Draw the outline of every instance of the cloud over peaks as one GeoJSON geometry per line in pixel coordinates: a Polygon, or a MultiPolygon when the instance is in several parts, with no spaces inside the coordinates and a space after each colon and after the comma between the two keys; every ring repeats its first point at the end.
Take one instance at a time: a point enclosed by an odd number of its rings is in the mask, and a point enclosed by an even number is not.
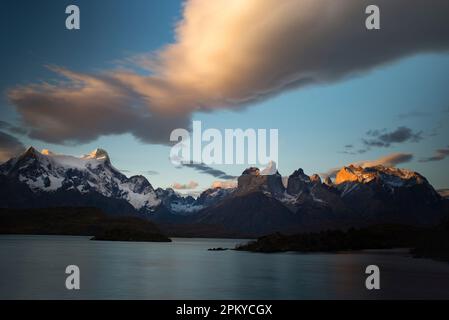
{"type": "MultiPolygon", "coordinates": [[[[407,153],[394,153],[379,158],[374,160],[368,160],[355,162],[350,164],[360,166],[365,168],[370,167],[381,165],[389,167],[394,167],[400,164],[409,162],[414,158],[413,154],[407,153]]],[[[342,167],[333,168],[322,174],[325,177],[334,177],[341,168],[342,167]]]]}
{"type": "Polygon", "coordinates": [[[159,51],[141,55],[139,59],[128,58],[139,68],[147,70],[147,74],[113,70],[95,74],[78,73],[61,68],[52,69],[65,80],[54,84],[45,83],[13,88],[7,95],[21,116],[24,124],[30,128],[31,137],[54,143],[89,142],[102,135],[129,133],[148,143],[169,143],[169,132],[175,128],[188,126],[191,113],[200,110],[213,110],[221,108],[238,108],[290,89],[306,85],[331,82],[367,71],[377,66],[419,52],[448,50],[449,46],[449,26],[446,19],[449,14],[449,2],[438,0],[377,0],[376,4],[381,8],[381,30],[367,31],[365,27],[365,8],[372,2],[367,0],[244,0],[188,0],[184,6],[182,19],[175,28],[176,40],[159,51]]]}
{"type": "Polygon", "coordinates": [[[236,176],[232,176],[221,170],[215,169],[205,164],[201,163],[182,163],[182,166],[190,168],[192,168],[197,171],[201,173],[210,175],[216,178],[228,180],[237,178],[236,176]]]}

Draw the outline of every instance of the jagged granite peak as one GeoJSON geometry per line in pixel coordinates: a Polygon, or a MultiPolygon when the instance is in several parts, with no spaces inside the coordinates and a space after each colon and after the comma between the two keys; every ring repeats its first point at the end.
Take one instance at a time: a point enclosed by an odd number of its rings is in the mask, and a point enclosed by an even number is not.
{"type": "Polygon", "coordinates": [[[142,193],[146,191],[152,191],[154,190],[147,178],[141,175],[134,175],[136,176],[131,176],[128,181],[133,185],[132,191],[138,193],[142,193]]]}
{"type": "Polygon", "coordinates": [[[334,184],[329,177],[322,184],[317,175],[307,176],[302,169],[296,170],[289,178],[286,192],[274,192],[268,180],[281,175],[265,176],[258,174],[257,168],[249,168],[239,177],[237,190],[217,204],[207,207],[199,213],[201,223],[213,224],[218,222],[236,231],[251,230],[259,234],[278,231],[287,232],[292,229],[308,230],[315,229],[358,227],[373,224],[386,224],[391,223],[400,224],[423,225],[437,223],[440,219],[444,209],[442,200],[425,178],[418,174],[408,170],[382,167],[366,168],[349,167],[342,169],[361,177],[356,178],[352,177],[341,184],[334,184]]]}
{"type": "Polygon", "coordinates": [[[312,174],[314,175],[310,176],[310,180],[312,183],[316,183],[321,184],[322,182],[321,177],[317,174],[312,174]]]}
{"type": "Polygon", "coordinates": [[[32,146],[30,146],[21,154],[24,156],[32,156],[38,154],[39,154],[41,153],[32,146]]]}
{"type": "Polygon", "coordinates": [[[110,161],[109,155],[106,150],[99,148],[97,148],[88,154],[83,156],[83,159],[94,159],[101,160],[110,161]]]}
{"type": "Polygon", "coordinates": [[[311,181],[310,180],[310,177],[306,174],[305,174],[303,169],[301,168],[300,168],[296,170],[290,175],[292,177],[299,178],[307,182],[311,181]]]}
{"type": "Polygon", "coordinates": [[[259,168],[252,167],[243,171],[242,175],[238,179],[237,194],[250,193],[250,192],[259,191],[265,192],[272,195],[282,194],[286,190],[282,182],[282,178],[280,174],[276,170],[276,173],[271,175],[261,175],[259,168]]]}
{"type": "Polygon", "coordinates": [[[348,208],[355,212],[360,212],[366,217],[389,220],[393,218],[401,221],[427,223],[442,218],[437,215],[442,212],[442,202],[441,197],[424,177],[418,173],[410,170],[382,166],[364,167],[352,165],[343,168],[338,172],[335,183],[335,188],[340,191],[340,196],[343,200],[348,208]]]}
{"type": "Polygon", "coordinates": [[[22,154],[0,165],[0,174],[4,175],[9,179],[27,186],[35,194],[33,198],[39,196],[51,198],[52,194],[64,192],[76,193],[82,196],[90,196],[95,193],[108,198],[124,200],[137,210],[151,211],[160,204],[150,183],[142,175],[129,178],[113,167],[106,151],[98,148],[88,155],[79,158],[74,156],[56,154],[48,151],[41,153],[31,146],[22,154]]]}
{"type": "Polygon", "coordinates": [[[303,169],[299,168],[301,169],[296,170],[289,176],[287,184],[287,193],[291,195],[296,195],[300,193],[304,190],[305,190],[307,186],[311,181],[309,176],[304,173],[303,169]]]}
{"type": "Polygon", "coordinates": [[[410,170],[402,169],[391,167],[386,167],[381,165],[370,167],[364,167],[353,165],[344,167],[336,174],[335,184],[337,185],[349,182],[355,182],[367,184],[374,181],[377,182],[382,182],[394,187],[407,186],[419,184],[424,184],[428,183],[424,177],[418,173],[410,170]]]}
{"type": "Polygon", "coordinates": [[[170,211],[171,213],[179,215],[188,215],[199,211],[204,208],[204,204],[201,203],[190,195],[184,196],[180,194],[171,188],[164,189],[160,188],[156,188],[155,192],[157,196],[161,201],[162,205],[170,211]]]}
{"type": "Polygon", "coordinates": [[[332,180],[329,176],[328,176],[324,178],[323,184],[328,185],[326,186],[333,187],[334,185],[334,184],[332,180]]]}
{"type": "Polygon", "coordinates": [[[278,173],[277,169],[277,165],[275,161],[270,160],[266,167],[262,170],[260,172],[261,175],[272,175],[278,173]]]}
{"type": "Polygon", "coordinates": [[[43,158],[40,152],[34,148],[35,147],[30,146],[22,153],[16,157],[10,159],[4,163],[0,165],[0,174],[14,176],[18,176],[20,171],[22,171],[26,168],[32,168],[40,173],[40,163],[42,162],[43,158]]]}
{"type": "Polygon", "coordinates": [[[207,189],[201,193],[197,200],[196,200],[198,204],[206,207],[207,206],[212,205],[220,201],[234,192],[235,188],[230,188],[226,189],[224,188],[219,187],[215,188],[211,188],[207,189]]]}
{"type": "Polygon", "coordinates": [[[243,175],[250,175],[259,176],[260,174],[260,169],[256,167],[251,167],[246,169],[245,169],[242,174],[243,175]]]}

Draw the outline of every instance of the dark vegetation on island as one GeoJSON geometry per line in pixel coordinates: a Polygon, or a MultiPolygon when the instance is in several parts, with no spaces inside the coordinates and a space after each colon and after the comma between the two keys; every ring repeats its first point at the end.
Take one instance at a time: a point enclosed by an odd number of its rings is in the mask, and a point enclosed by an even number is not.
{"type": "Polygon", "coordinates": [[[105,214],[102,210],[96,208],[82,207],[60,207],[58,208],[32,209],[0,209],[0,234],[54,235],[93,236],[93,240],[126,241],[143,241],[166,242],[172,241],[163,234],[155,224],[147,220],[136,217],[116,217],[105,214]]]}
{"type": "Polygon", "coordinates": [[[339,230],[330,230],[312,233],[305,233],[290,235],[286,235],[277,233],[261,237],[256,240],[237,246],[235,250],[269,253],[294,251],[299,252],[332,252],[375,249],[410,248],[412,254],[416,257],[425,257],[440,260],[449,261],[449,219],[445,218],[437,227],[423,227],[400,225],[375,225],[359,229],[351,228],[345,231],[339,230]]]}
{"type": "Polygon", "coordinates": [[[436,227],[431,229],[420,241],[416,241],[416,243],[411,252],[414,256],[419,257],[431,258],[437,260],[449,261],[449,217],[446,217],[441,224],[436,227]]]}
{"type": "Polygon", "coordinates": [[[218,247],[216,248],[209,248],[208,251],[226,251],[230,249],[228,248],[226,248],[218,247]]]}

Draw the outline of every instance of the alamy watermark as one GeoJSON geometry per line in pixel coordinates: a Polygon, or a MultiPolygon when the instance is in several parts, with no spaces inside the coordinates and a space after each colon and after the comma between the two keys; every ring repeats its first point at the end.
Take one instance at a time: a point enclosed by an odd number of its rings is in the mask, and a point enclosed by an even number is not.
{"type": "Polygon", "coordinates": [[[76,265],[68,265],[66,268],[65,273],[69,275],[66,279],[65,283],[66,289],[71,290],[80,290],[80,270],[78,266],[76,265]]]}
{"type": "MultiPolygon", "coordinates": [[[[366,7],[365,12],[368,16],[365,21],[365,25],[366,29],[371,30],[380,30],[380,8],[376,5],[373,4],[366,7]]],[[[73,4],[66,7],[65,13],[68,15],[65,22],[66,29],[71,30],[80,30],[80,10],[79,6],[73,4]]]]}
{"type": "Polygon", "coordinates": [[[376,265],[370,265],[366,267],[365,273],[369,275],[366,279],[365,283],[366,289],[371,290],[379,290],[380,288],[380,270],[378,266],[376,265]]]}
{"type": "Polygon", "coordinates": [[[223,132],[214,128],[210,128],[203,131],[201,121],[193,121],[192,132],[188,130],[180,128],[173,130],[170,136],[170,142],[178,142],[171,148],[170,155],[170,160],[175,166],[179,166],[185,163],[203,163],[208,165],[219,164],[233,164],[266,165],[271,162],[278,163],[278,138],[279,136],[278,129],[225,129],[223,132]]]}

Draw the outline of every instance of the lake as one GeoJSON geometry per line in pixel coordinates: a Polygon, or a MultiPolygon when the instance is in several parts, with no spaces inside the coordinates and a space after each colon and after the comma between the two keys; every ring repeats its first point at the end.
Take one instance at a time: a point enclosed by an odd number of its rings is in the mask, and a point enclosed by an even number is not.
{"type": "Polygon", "coordinates": [[[449,263],[413,258],[404,250],[383,250],[336,254],[309,254],[289,253],[267,254],[233,251],[207,251],[208,248],[217,247],[232,248],[245,240],[225,239],[197,239],[175,238],[172,243],[92,242],[88,237],[56,236],[29,236],[1,235],[0,240],[0,299],[406,299],[449,298],[449,263]],[[379,266],[381,274],[381,290],[370,291],[365,288],[365,267],[372,264],[379,266]],[[79,265],[81,276],[81,290],[70,291],[65,288],[65,269],[67,265],[79,265]]]}

